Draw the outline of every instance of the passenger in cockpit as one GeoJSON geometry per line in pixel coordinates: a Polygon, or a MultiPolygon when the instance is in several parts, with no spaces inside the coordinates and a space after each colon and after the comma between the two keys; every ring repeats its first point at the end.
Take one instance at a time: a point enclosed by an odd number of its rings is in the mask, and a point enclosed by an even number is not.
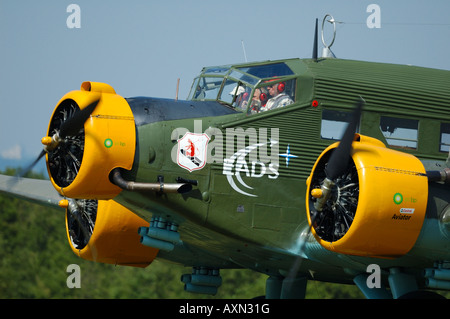
{"type": "Polygon", "coordinates": [[[250,109],[251,114],[259,113],[261,108],[261,103],[260,98],[261,90],[260,88],[256,88],[251,102],[250,109]]]}
{"type": "Polygon", "coordinates": [[[268,96],[266,88],[256,88],[253,96],[251,104],[250,109],[251,114],[255,114],[261,112],[265,107],[268,100],[268,96]]]}
{"type": "Polygon", "coordinates": [[[267,102],[266,106],[262,109],[262,111],[266,111],[281,107],[283,107],[293,103],[293,100],[285,93],[285,89],[286,85],[285,82],[282,82],[278,83],[272,84],[267,87],[269,94],[271,97],[267,102]]]}
{"type": "Polygon", "coordinates": [[[236,98],[234,104],[233,102],[233,106],[237,108],[246,109],[247,106],[249,93],[247,92],[246,88],[242,86],[237,86],[239,87],[235,87],[229,94],[232,96],[236,95],[236,98]]]}

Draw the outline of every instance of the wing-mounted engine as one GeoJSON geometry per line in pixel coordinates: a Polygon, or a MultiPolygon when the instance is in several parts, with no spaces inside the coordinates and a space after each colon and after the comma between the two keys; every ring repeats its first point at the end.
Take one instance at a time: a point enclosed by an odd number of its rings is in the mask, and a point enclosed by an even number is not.
{"type": "Polygon", "coordinates": [[[134,118],[131,109],[124,98],[116,94],[113,88],[107,84],[92,82],[83,82],[80,90],[67,93],[58,103],[52,115],[49,125],[47,136],[42,139],[47,155],[47,164],[49,175],[54,187],[63,195],[71,198],[94,199],[111,199],[121,191],[119,187],[111,183],[109,179],[110,172],[115,168],[131,169],[134,159],[136,144],[136,138],[134,118]]]}
{"type": "Polygon", "coordinates": [[[103,200],[77,200],[71,199],[66,202],[67,207],[66,212],[66,227],[69,243],[74,253],[80,257],[87,260],[110,264],[123,265],[138,267],[146,267],[153,261],[159,250],[145,246],[140,243],[140,237],[137,230],[140,227],[148,225],[148,223],[121,205],[111,200],[107,201],[103,200]]]}
{"type": "Polygon", "coordinates": [[[341,253],[364,256],[379,257],[397,257],[405,254],[414,246],[420,232],[427,208],[428,182],[425,170],[420,160],[411,155],[386,148],[382,142],[372,138],[356,134],[352,146],[351,156],[338,174],[334,176],[330,184],[327,180],[327,166],[339,143],[333,144],[324,151],[314,165],[307,187],[307,204],[308,219],[315,237],[324,248],[341,253]]]}

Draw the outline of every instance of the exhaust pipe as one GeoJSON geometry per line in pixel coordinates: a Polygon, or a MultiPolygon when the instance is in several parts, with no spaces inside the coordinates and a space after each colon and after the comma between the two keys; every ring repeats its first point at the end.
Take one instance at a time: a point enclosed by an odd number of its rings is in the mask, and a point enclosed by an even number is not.
{"type": "Polygon", "coordinates": [[[178,193],[183,194],[188,192],[192,190],[192,185],[188,183],[166,183],[162,182],[156,183],[143,183],[125,180],[121,174],[120,168],[114,168],[111,173],[111,179],[112,183],[125,190],[131,191],[142,192],[146,192],[171,193],[178,193]]]}
{"type": "Polygon", "coordinates": [[[450,181],[450,168],[444,168],[444,169],[437,171],[426,171],[428,179],[430,182],[440,182],[449,183],[450,181]]]}

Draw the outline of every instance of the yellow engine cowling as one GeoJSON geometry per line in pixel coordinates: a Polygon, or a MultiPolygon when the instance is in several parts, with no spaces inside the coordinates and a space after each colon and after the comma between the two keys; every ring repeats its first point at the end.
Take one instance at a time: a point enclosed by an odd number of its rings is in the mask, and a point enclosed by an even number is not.
{"type": "MultiPolygon", "coordinates": [[[[77,141],[71,138],[65,140],[72,142],[84,143],[80,157],[77,162],[66,167],[57,167],[66,160],[57,158],[49,163],[49,159],[54,153],[69,160],[75,156],[68,154],[71,146],[67,146],[64,150],[56,150],[47,154],[47,167],[52,184],[61,195],[71,198],[94,199],[110,199],[114,197],[122,190],[110,182],[109,177],[111,170],[118,167],[126,169],[131,169],[134,160],[136,143],[136,138],[134,118],[131,109],[124,98],[116,94],[113,88],[107,84],[94,82],[83,82],[80,90],[67,93],[58,103],[52,115],[47,135],[50,137],[56,132],[65,115],[60,115],[67,111],[67,105],[75,105],[81,110],[99,98],[99,102],[91,115],[84,124],[83,140],[77,141]],[[63,176],[73,169],[76,177],[66,181],[63,176]]],[[[63,141],[60,145],[70,144],[63,141]]]]}
{"type": "Polygon", "coordinates": [[[139,227],[147,226],[148,223],[121,205],[113,201],[79,200],[77,206],[79,210],[76,217],[68,208],[66,211],[66,230],[69,243],[73,252],[80,257],[87,260],[103,263],[128,266],[141,267],[146,267],[154,260],[159,250],[154,248],[148,247],[141,244],[138,232],[139,227]],[[88,221],[85,216],[90,216],[88,221]]]}
{"type": "MultiPolygon", "coordinates": [[[[383,143],[375,139],[357,134],[357,141],[353,142],[352,158],[357,175],[359,186],[357,197],[357,207],[350,225],[345,234],[334,241],[328,236],[319,234],[319,225],[316,219],[311,230],[319,243],[326,249],[345,254],[374,257],[392,258],[404,255],[413,247],[420,233],[427,207],[428,191],[428,183],[425,170],[420,160],[409,154],[386,148],[383,143]]],[[[311,194],[312,190],[319,187],[317,177],[320,173],[320,169],[324,164],[331,151],[337,147],[337,142],[326,149],[317,160],[308,181],[306,206],[310,225],[313,219],[311,215],[320,216],[314,209],[314,198],[311,194]]],[[[335,198],[338,198],[347,186],[343,186],[341,190],[335,190],[335,198]]]]}

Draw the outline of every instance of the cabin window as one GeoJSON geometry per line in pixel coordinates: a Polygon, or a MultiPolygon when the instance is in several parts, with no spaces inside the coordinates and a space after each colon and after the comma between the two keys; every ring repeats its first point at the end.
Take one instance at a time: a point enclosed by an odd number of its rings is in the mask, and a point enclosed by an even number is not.
{"type": "Polygon", "coordinates": [[[443,152],[450,152],[450,123],[441,123],[440,145],[440,151],[443,152]]]}
{"type": "MultiPolygon", "coordinates": [[[[350,120],[352,115],[350,112],[323,109],[322,113],[321,130],[321,138],[324,139],[339,140],[341,139],[350,120]]],[[[359,131],[359,129],[356,130],[359,131]]]]}
{"type": "Polygon", "coordinates": [[[380,123],[380,128],[389,146],[398,147],[408,149],[417,149],[418,139],[418,120],[381,116],[380,123]]]}

